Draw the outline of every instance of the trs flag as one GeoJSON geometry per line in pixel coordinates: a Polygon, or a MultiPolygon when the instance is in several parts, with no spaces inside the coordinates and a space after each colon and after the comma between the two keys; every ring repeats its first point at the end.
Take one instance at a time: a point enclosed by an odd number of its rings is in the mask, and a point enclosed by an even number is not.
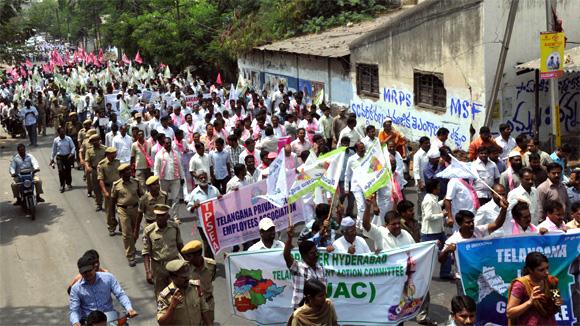
{"type": "Polygon", "coordinates": [[[139,52],[139,49],[137,53],[136,53],[134,61],[140,64],[142,64],[142,62],[143,62],[139,52]]]}
{"type": "Polygon", "coordinates": [[[26,67],[31,68],[33,67],[32,63],[30,62],[28,58],[27,58],[25,62],[26,67]]]}
{"type": "Polygon", "coordinates": [[[369,147],[358,168],[353,171],[353,183],[357,184],[362,190],[365,197],[368,197],[381,188],[387,185],[392,176],[390,167],[390,163],[386,159],[383,151],[378,140],[375,140],[369,147]]]}
{"type": "Polygon", "coordinates": [[[257,197],[268,200],[269,202],[278,207],[283,207],[286,203],[288,195],[287,182],[287,175],[285,167],[285,155],[284,150],[280,150],[275,160],[270,164],[268,168],[267,189],[267,194],[257,197]]]}
{"type": "Polygon", "coordinates": [[[129,64],[132,62],[127,58],[126,54],[123,54],[122,57],[122,62],[125,64],[129,64]]]}
{"type": "Polygon", "coordinates": [[[436,174],[436,177],[441,178],[450,179],[454,178],[467,179],[479,179],[479,175],[475,169],[475,167],[470,164],[465,163],[458,160],[453,156],[449,154],[451,158],[451,164],[442,171],[436,174]]]}
{"type": "Polygon", "coordinates": [[[217,79],[216,80],[216,84],[221,85],[222,85],[221,73],[218,73],[217,79]]]}
{"type": "Polygon", "coordinates": [[[100,64],[104,63],[105,60],[104,59],[103,49],[101,47],[99,50],[98,56],[98,60],[100,64]]]}

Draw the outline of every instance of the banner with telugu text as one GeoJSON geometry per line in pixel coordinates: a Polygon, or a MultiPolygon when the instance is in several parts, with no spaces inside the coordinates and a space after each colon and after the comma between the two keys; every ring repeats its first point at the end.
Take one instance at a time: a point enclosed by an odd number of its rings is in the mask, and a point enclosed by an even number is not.
{"type": "Polygon", "coordinates": [[[201,203],[197,213],[200,218],[203,229],[213,253],[216,254],[225,248],[241,244],[245,242],[259,238],[259,222],[262,218],[269,217],[275,223],[277,232],[286,229],[288,225],[289,214],[291,211],[293,223],[304,222],[302,199],[282,207],[277,207],[265,199],[258,197],[267,194],[267,187],[266,180],[258,182],[244,187],[225,195],[220,199],[214,199],[201,203]]]}
{"type": "Polygon", "coordinates": [[[563,303],[561,310],[556,316],[557,325],[570,325],[574,323],[573,305],[580,306],[580,302],[572,303],[572,293],[575,287],[578,292],[578,284],[574,284],[579,280],[578,270],[580,246],[580,233],[560,234],[555,234],[494,238],[462,242],[457,244],[456,256],[465,294],[473,298],[477,304],[477,325],[483,325],[487,323],[507,325],[506,309],[508,289],[512,280],[520,276],[528,253],[535,251],[541,252],[548,257],[550,274],[557,277],[559,281],[558,287],[563,303]]]}
{"type": "MultiPolygon", "coordinates": [[[[394,250],[384,251],[378,254],[352,255],[319,251],[319,261],[326,271],[327,279],[327,297],[333,301],[338,317],[338,324],[357,325],[394,325],[414,317],[418,312],[429,289],[436,256],[436,248],[434,242],[426,242],[394,250]]],[[[292,277],[285,263],[282,249],[272,249],[259,251],[235,253],[227,256],[225,263],[229,298],[233,314],[261,325],[285,325],[292,312],[292,277]]],[[[295,250],[291,253],[296,260],[300,260],[300,254],[295,250]]]]}

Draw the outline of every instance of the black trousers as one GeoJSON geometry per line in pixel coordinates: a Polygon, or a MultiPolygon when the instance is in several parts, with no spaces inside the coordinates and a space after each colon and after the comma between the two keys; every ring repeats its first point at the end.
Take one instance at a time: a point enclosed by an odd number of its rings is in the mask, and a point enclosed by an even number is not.
{"type": "Polygon", "coordinates": [[[60,184],[61,188],[65,186],[65,184],[70,186],[72,182],[71,170],[73,162],[73,160],[69,159],[68,155],[58,155],[56,158],[58,170],[60,184]]]}
{"type": "Polygon", "coordinates": [[[223,196],[226,192],[226,190],[227,182],[231,179],[228,177],[225,178],[220,180],[216,178],[213,184],[221,193],[223,196]]]}

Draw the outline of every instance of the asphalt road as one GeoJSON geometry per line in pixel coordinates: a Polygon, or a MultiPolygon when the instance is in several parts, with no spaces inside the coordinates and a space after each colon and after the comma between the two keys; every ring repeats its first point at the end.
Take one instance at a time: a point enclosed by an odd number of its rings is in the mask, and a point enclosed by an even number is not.
{"type": "MultiPolygon", "coordinates": [[[[140,316],[130,321],[130,325],[157,325],[155,318],[156,305],[152,286],[146,282],[142,260],[139,255],[137,267],[129,267],[125,258],[121,236],[110,237],[107,230],[104,213],[95,211],[93,198],[87,198],[81,172],[73,169],[73,189],[60,194],[57,171],[49,167],[51,145],[53,136],[39,137],[39,147],[27,148],[37,159],[41,167],[40,176],[43,182],[45,203],[39,203],[35,222],[25,217],[20,207],[14,206],[10,186],[11,179],[8,174],[9,159],[16,153],[16,144],[20,141],[28,145],[28,140],[0,139],[0,325],[68,325],[68,296],[65,288],[77,272],[76,261],[87,249],[96,249],[101,255],[101,266],[110,270],[119,281],[131,300],[134,308],[140,316]]],[[[218,257],[218,276],[214,284],[214,296],[216,300],[216,323],[223,325],[254,325],[230,314],[230,306],[227,301],[223,257],[218,257]]],[[[441,324],[447,320],[449,303],[455,292],[455,284],[434,278],[431,287],[431,318],[441,324]]],[[[184,242],[199,238],[197,230],[193,231],[193,219],[183,210],[181,229],[184,242]]],[[[411,188],[406,194],[412,202],[416,197],[411,188]]],[[[143,247],[138,240],[137,251],[143,247]]],[[[416,323],[408,322],[410,326],[416,323]]]]}

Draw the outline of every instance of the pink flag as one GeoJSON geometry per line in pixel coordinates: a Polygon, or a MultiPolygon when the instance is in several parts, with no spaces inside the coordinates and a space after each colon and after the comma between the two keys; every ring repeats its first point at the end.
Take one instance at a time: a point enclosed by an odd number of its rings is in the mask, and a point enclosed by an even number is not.
{"type": "Polygon", "coordinates": [[[140,64],[142,64],[142,62],[143,62],[139,52],[139,49],[134,59],[134,61],[140,64]]]}
{"type": "Polygon", "coordinates": [[[15,68],[11,71],[11,75],[13,79],[18,79],[19,77],[18,70],[19,69],[15,68]]]}
{"type": "Polygon", "coordinates": [[[42,66],[43,70],[45,73],[49,73],[50,71],[50,66],[47,64],[43,64],[42,66]]]}
{"type": "Polygon", "coordinates": [[[130,62],[131,61],[127,58],[126,54],[123,54],[122,57],[122,62],[125,64],[129,64],[130,62]]]}
{"type": "Polygon", "coordinates": [[[216,80],[216,84],[221,85],[222,85],[221,74],[222,73],[218,73],[217,79],[216,80]]]}
{"type": "Polygon", "coordinates": [[[27,58],[25,62],[25,64],[28,68],[32,68],[33,66],[31,62],[30,62],[28,58],[27,58]]]}
{"type": "Polygon", "coordinates": [[[103,51],[101,47],[99,50],[98,59],[98,60],[100,63],[104,63],[104,60],[105,62],[103,51]]]}
{"type": "Polygon", "coordinates": [[[25,68],[23,67],[25,66],[21,66],[20,69],[20,75],[24,77],[28,76],[27,75],[27,72],[25,68]]]}

